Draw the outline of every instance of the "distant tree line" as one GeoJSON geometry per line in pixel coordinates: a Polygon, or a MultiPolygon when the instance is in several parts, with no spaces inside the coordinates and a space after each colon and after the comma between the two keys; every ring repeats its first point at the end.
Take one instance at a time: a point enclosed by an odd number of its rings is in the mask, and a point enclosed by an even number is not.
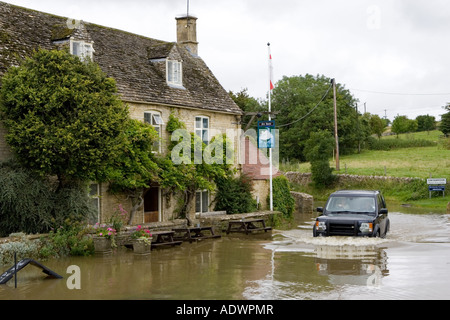
{"type": "Polygon", "coordinates": [[[437,130],[437,124],[436,120],[434,116],[427,115],[423,115],[417,116],[415,120],[410,119],[404,115],[399,115],[393,120],[391,131],[397,135],[403,133],[428,131],[437,130]]]}
{"type": "MultiPolygon", "coordinates": [[[[280,136],[280,159],[289,160],[310,161],[313,169],[322,175],[315,180],[319,185],[331,180],[331,171],[326,168],[328,159],[332,157],[335,148],[334,129],[334,97],[337,105],[337,124],[340,154],[348,154],[371,148],[380,144],[373,136],[377,136],[379,140],[390,124],[391,131],[396,134],[411,132],[436,130],[438,127],[435,117],[428,115],[421,115],[412,120],[405,116],[397,116],[392,123],[387,119],[381,118],[377,115],[368,113],[361,113],[358,109],[358,101],[344,85],[336,83],[336,98],[331,89],[331,79],[321,75],[307,75],[284,77],[276,83],[271,96],[271,105],[276,123],[280,136]]],[[[264,112],[268,110],[268,101],[260,100],[250,97],[246,88],[238,92],[230,92],[231,97],[244,112],[260,112],[259,120],[267,120],[264,112]]],[[[448,112],[443,116],[439,129],[447,135],[450,133],[450,103],[445,107],[448,112]]],[[[243,116],[242,129],[256,127],[256,121],[249,123],[251,116],[243,116]]]]}
{"type": "MultiPolygon", "coordinates": [[[[331,79],[321,75],[314,76],[308,74],[301,76],[283,77],[276,85],[272,94],[272,111],[277,112],[275,118],[277,130],[280,129],[280,159],[296,159],[302,161],[307,161],[305,147],[312,132],[327,131],[330,135],[334,135],[334,115],[333,94],[330,88],[331,79]]],[[[360,113],[358,109],[358,103],[349,90],[345,89],[344,85],[337,83],[337,92],[336,96],[338,117],[338,132],[340,153],[347,154],[369,147],[374,134],[380,139],[390,124],[392,133],[398,134],[412,132],[430,131],[439,129],[447,136],[450,132],[450,103],[444,108],[448,112],[442,116],[440,126],[433,115],[419,115],[414,119],[410,119],[405,115],[398,115],[392,122],[375,114],[365,113],[360,113]]],[[[261,112],[261,117],[257,120],[265,120],[263,112],[268,110],[268,101],[258,100],[248,95],[247,89],[243,89],[239,92],[229,92],[232,98],[244,112],[261,112]]],[[[250,116],[244,116],[242,127],[246,128],[251,118],[250,116]]],[[[256,120],[249,126],[256,129],[256,120]]]]}

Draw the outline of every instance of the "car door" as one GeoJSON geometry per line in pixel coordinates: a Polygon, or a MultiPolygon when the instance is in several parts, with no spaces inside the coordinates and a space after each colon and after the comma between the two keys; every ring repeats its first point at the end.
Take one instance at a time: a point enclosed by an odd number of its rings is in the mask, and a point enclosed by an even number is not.
{"type": "Polygon", "coordinates": [[[380,236],[382,237],[386,236],[387,230],[388,221],[387,216],[387,211],[386,204],[384,198],[381,194],[378,194],[377,197],[378,218],[379,222],[380,232],[380,236]]]}

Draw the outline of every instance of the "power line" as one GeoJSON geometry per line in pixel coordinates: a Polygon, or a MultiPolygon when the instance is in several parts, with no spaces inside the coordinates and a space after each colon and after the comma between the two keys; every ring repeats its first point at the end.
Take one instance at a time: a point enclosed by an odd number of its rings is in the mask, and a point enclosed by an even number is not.
{"type": "Polygon", "coordinates": [[[290,123],[282,125],[277,125],[277,127],[285,127],[296,123],[304,119],[310,115],[315,109],[317,109],[320,104],[321,103],[322,103],[328,94],[331,89],[333,85],[334,84],[330,84],[330,85],[327,91],[321,99],[313,109],[311,110],[305,115],[301,118],[294,121],[290,123]]]}
{"type": "Polygon", "coordinates": [[[389,92],[373,91],[369,90],[357,89],[348,89],[354,91],[359,91],[369,93],[391,95],[411,96],[450,96],[450,93],[407,93],[389,92]]]}

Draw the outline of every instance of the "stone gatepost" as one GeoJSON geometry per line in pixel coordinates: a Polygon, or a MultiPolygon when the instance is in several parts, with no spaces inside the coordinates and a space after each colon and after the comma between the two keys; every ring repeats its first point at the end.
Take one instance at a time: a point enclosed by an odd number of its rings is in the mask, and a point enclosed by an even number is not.
{"type": "Polygon", "coordinates": [[[307,193],[293,192],[291,190],[291,195],[294,197],[295,201],[295,212],[306,214],[312,214],[313,212],[313,204],[314,200],[312,195],[306,194],[307,193]]]}

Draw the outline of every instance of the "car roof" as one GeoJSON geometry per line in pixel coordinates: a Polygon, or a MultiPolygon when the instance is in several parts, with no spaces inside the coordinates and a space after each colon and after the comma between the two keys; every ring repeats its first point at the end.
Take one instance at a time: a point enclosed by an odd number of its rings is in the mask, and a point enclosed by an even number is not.
{"type": "Polygon", "coordinates": [[[348,195],[351,196],[374,196],[380,193],[378,190],[338,190],[331,194],[330,196],[348,195]]]}

